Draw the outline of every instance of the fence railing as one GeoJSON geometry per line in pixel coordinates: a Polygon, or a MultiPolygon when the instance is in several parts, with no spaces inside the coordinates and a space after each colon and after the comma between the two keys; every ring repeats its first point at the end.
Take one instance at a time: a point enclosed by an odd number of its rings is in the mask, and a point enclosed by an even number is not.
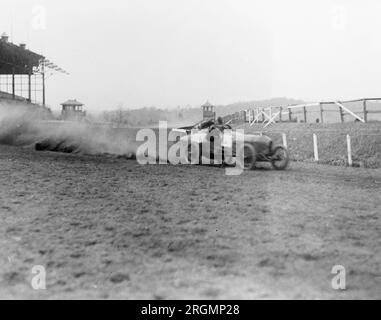
{"type": "Polygon", "coordinates": [[[318,118],[315,118],[315,122],[325,123],[327,113],[334,112],[339,114],[339,122],[345,122],[345,116],[351,116],[355,121],[359,121],[364,123],[368,122],[368,114],[381,114],[381,104],[379,110],[368,110],[368,101],[381,101],[381,98],[361,98],[363,99],[358,99],[342,101],[323,101],[319,102],[293,105],[283,106],[252,107],[223,117],[224,122],[243,123],[247,122],[251,125],[258,123],[262,123],[264,128],[277,122],[296,122],[300,119],[294,115],[302,114],[302,118],[301,121],[307,123],[308,121],[308,113],[312,112],[319,113],[318,118]],[[349,103],[357,103],[361,101],[361,112],[354,111],[353,106],[348,106],[349,103]],[[323,108],[326,106],[334,106],[336,109],[331,109],[323,108]],[[319,111],[311,111],[314,106],[319,111]]]}

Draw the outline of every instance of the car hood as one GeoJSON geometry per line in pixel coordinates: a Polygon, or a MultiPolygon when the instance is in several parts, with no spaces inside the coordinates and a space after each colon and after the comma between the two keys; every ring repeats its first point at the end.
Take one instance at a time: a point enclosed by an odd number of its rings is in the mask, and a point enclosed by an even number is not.
{"type": "Polygon", "coordinates": [[[250,142],[255,143],[253,142],[260,143],[269,144],[272,140],[270,137],[263,135],[245,134],[244,137],[245,142],[250,142]]]}
{"type": "MultiPolygon", "coordinates": [[[[232,136],[233,141],[234,140],[241,139],[249,143],[253,143],[270,144],[272,140],[268,136],[262,135],[248,134],[244,134],[240,132],[233,131],[231,132],[232,136]]],[[[182,137],[181,139],[184,140],[188,140],[190,136],[191,137],[191,141],[195,142],[200,143],[207,137],[208,131],[206,130],[200,130],[190,135],[182,137]]],[[[228,137],[229,134],[225,133],[224,138],[229,140],[228,137]]]]}

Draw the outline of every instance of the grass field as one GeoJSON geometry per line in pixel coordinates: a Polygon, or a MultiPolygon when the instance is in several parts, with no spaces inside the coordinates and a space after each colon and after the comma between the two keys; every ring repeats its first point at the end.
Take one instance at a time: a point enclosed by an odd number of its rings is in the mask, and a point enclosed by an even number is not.
{"type": "MultiPolygon", "coordinates": [[[[287,134],[287,142],[291,158],[296,161],[313,161],[313,133],[316,133],[318,139],[319,161],[326,164],[343,165],[347,165],[347,151],[346,134],[351,135],[352,154],[354,165],[372,168],[377,168],[381,167],[381,122],[372,122],[364,124],[359,122],[353,123],[324,124],[294,123],[278,123],[263,130],[263,134],[268,135],[274,139],[276,143],[282,143],[282,133],[287,134]]],[[[263,127],[260,123],[252,126],[246,125],[244,127],[246,133],[260,133],[263,127]]]]}

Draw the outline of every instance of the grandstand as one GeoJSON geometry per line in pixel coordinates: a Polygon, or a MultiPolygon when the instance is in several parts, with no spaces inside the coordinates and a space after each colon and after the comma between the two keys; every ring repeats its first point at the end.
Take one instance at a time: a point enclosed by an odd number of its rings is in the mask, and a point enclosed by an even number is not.
{"type": "Polygon", "coordinates": [[[24,103],[46,107],[46,96],[45,77],[47,69],[51,71],[59,72],[67,74],[68,73],[41,55],[36,53],[26,48],[26,44],[22,43],[19,45],[10,42],[7,35],[3,33],[0,39],[0,100],[12,101],[15,103],[24,103]]]}

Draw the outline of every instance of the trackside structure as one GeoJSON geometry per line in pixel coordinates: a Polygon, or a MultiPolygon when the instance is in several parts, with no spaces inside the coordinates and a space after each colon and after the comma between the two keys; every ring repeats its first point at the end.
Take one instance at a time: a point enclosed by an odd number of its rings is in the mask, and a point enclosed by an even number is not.
{"type": "Polygon", "coordinates": [[[71,99],[66,101],[62,103],[61,104],[62,107],[61,116],[63,120],[81,120],[86,116],[86,112],[83,109],[84,104],[80,102],[75,99],[71,99]]]}
{"type": "Polygon", "coordinates": [[[215,110],[215,106],[213,105],[208,101],[206,101],[206,103],[201,106],[201,107],[203,111],[203,120],[215,120],[216,114],[215,110]]]}
{"type": "Polygon", "coordinates": [[[27,49],[26,44],[22,43],[18,45],[11,43],[7,35],[3,33],[0,39],[0,98],[26,101],[44,106],[46,105],[46,77],[54,72],[58,72],[68,74],[68,73],[47,59],[42,55],[38,54],[27,49]]]}

